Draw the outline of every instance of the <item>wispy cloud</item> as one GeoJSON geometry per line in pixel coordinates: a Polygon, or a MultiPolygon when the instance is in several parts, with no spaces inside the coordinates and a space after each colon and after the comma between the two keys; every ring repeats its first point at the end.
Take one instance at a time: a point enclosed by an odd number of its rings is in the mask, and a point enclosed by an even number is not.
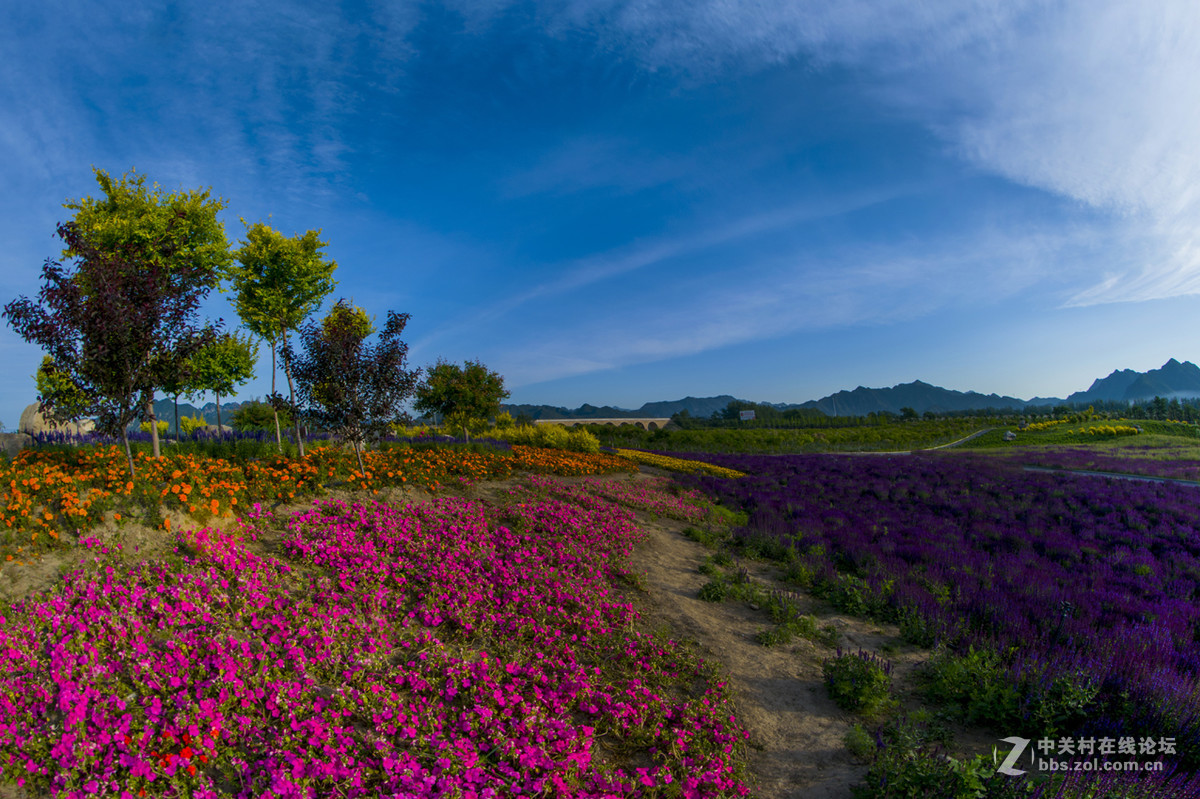
{"type": "Polygon", "coordinates": [[[833,200],[807,201],[743,217],[730,222],[718,223],[683,234],[662,236],[654,239],[637,241],[613,251],[563,264],[560,276],[490,303],[473,311],[456,322],[442,326],[418,342],[416,346],[428,348],[437,340],[459,335],[469,331],[486,329],[530,303],[571,294],[596,284],[735,242],[748,244],[755,238],[816,220],[832,218],[890,200],[916,190],[911,186],[897,186],[855,193],[833,200]]]}
{"type": "Polygon", "coordinates": [[[507,344],[493,356],[516,386],[700,353],[749,342],[764,341],[804,331],[819,331],[851,326],[896,324],[947,308],[991,306],[1043,286],[1045,273],[1053,266],[1071,277],[1084,265],[1074,259],[1089,232],[1030,231],[1017,237],[996,229],[942,243],[935,251],[922,242],[898,246],[857,247],[817,260],[803,252],[747,264],[732,272],[708,275],[673,285],[671,297],[665,304],[658,294],[640,301],[634,294],[622,307],[608,311],[600,319],[584,322],[564,319],[557,335],[507,344]]]}
{"type": "MultiPolygon", "coordinates": [[[[1113,215],[1112,224],[1124,231],[1127,248],[1140,248],[1138,258],[1118,275],[1103,274],[1070,301],[1075,304],[1144,300],[1198,291],[1200,261],[1191,236],[1200,207],[1200,151],[1193,143],[1200,126],[1200,7],[1189,0],[1149,3],[1132,0],[1069,0],[1063,3],[1003,0],[921,2],[906,0],[820,0],[808,3],[650,0],[577,0],[543,9],[546,30],[594,29],[604,45],[655,71],[674,71],[697,80],[714,80],[732,70],[758,70],[789,62],[850,65],[875,76],[877,98],[937,133],[960,158],[1017,183],[1056,193],[1113,215]]],[[[493,3],[486,13],[497,14],[505,5],[493,3]]]]}

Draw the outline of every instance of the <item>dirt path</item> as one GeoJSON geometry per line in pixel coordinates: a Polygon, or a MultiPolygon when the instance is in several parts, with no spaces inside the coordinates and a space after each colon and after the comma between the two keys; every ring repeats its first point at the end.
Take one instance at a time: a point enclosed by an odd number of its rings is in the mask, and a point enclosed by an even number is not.
{"type": "MultiPolygon", "coordinates": [[[[685,523],[639,515],[639,525],[648,532],[648,540],[635,552],[633,565],[646,589],[638,605],[648,625],[670,628],[674,637],[695,647],[698,653],[728,674],[741,721],[751,734],[750,762],[754,795],[763,799],[850,799],[852,786],[862,781],[868,767],[853,757],[844,745],[844,736],[855,723],[874,726],[859,715],[841,710],[828,696],[822,673],[823,665],[837,650],[799,637],[787,645],[768,647],[759,643],[755,634],[772,626],[767,613],[743,601],[707,602],[698,598],[699,590],[710,579],[698,570],[712,551],[682,534],[685,523]]],[[[777,579],[777,567],[764,561],[741,560],[734,565],[764,589],[785,592],[804,614],[815,616],[818,626],[832,625],[838,631],[842,651],[869,650],[891,662],[894,695],[906,712],[924,706],[915,689],[914,671],[928,659],[930,652],[905,642],[896,626],[842,614],[824,602],[777,579]]],[[[968,757],[989,752],[996,741],[993,733],[946,722],[955,739],[952,754],[968,757]]],[[[644,467],[640,477],[649,477],[658,471],[644,467]]]]}
{"type": "Polygon", "coordinates": [[[642,575],[649,594],[641,609],[649,623],[665,623],[678,638],[694,645],[701,656],[728,672],[741,719],[752,735],[751,767],[756,780],[755,793],[765,799],[809,797],[816,799],[846,799],[851,784],[860,780],[866,768],[855,763],[841,741],[853,720],[827,697],[821,675],[821,662],[833,653],[806,640],[790,646],[764,647],[753,638],[767,624],[764,615],[743,603],[701,601],[696,594],[707,579],[697,570],[710,551],[680,534],[681,525],[642,521],[650,539],[637,552],[635,567],[642,575]]]}

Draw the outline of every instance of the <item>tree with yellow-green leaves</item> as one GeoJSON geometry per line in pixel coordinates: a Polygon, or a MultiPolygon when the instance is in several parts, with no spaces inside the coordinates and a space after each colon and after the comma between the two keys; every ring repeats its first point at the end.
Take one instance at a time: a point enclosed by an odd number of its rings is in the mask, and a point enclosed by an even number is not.
{"type": "MultiPolygon", "coordinates": [[[[236,262],[227,273],[236,293],[235,306],[245,328],[269,344],[272,357],[272,403],[278,412],[280,399],[275,387],[277,352],[286,347],[289,333],[297,330],[336,286],[332,276],[337,266],[336,262],[323,258],[322,251],[327,243],[319,240],[320,230],[313,230],[289,238],[260,221],[247,227],[245,243],[234,254],[236,262]]],[[[295,406],[295,394],[290,359],[285,356],[283,364],[289,387],[289,406],[295,406]]],[[[297,443],[302,456],[304,451],[297,414],[293,414],[297,443]]],[[[282,449],[282,438],[276,411],[275,425],[278,446],[282,449]]]]}
{"type": "Polygon", "coordinates": [[[211,391],[215,395],[218,433],[223,432],[220,401],[222,395],[228,396],[240,385],[252,379],[257,358],[257,347],[250,336],[242,336],[235,333],[224,333],[209,345],[201,349],[190,359],[187,392],[190,396],[197,397],[211,391]]]}

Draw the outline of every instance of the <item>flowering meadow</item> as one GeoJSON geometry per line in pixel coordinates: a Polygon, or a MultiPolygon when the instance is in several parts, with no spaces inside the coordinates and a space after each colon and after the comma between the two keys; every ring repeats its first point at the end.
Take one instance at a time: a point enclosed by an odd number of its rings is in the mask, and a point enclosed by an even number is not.
{"type": "Polygon", "coordinates": [[[655,453],[629,449],[618,448],[615,453],[620,456],[644,465],[653,466],[671,471],[696,472],[723,477],[736,478],[744,475],[740,472],[701,460],[674,457],[655,453]]]}
{"type": "Polygon", "coordinates": [[[654,478],[631,481],[589,479],[573,484],[538,476],[529,476],[513,492],[532,490],[585,506],[600,502],[609,501],[653,515],[694,523],[704,521],[710,514],[711,505],[701,493],[693,490],[680,492],[669,478],[654,478]]]}
{"type": "Polygon", "coordinates": [[[1137,447],[1125,447],[1118,451],[1102,451],[1086,447],[1042,447],[995,454],[991,456],[1023,465],[1069,470],[1086,470],[1200,482],[1200,460],[1186,457],[1159,459],[1151,456],[1161,451],[1161,447],[1145,447],[1144,451],[1149,457],[1137,457],[1141,453],[1137,447]]]}
{"type": "MultiPolygon", "coordinates": [[[[144,797],[609,796],[719,797],[743,795],[745,732],[734,717],[725,687],[711,670],[673,643],[635,631],[635,610],[610,589],[641,535],[630,511],[600,493],[654,512],[696,514],[696,502],[664,493],[661,486],[565,485],[534,476],[503,504],[449,497],[396,507],[374,502],[319,501],[306,511],[278,518],[256,503],[231,534],[210,528],[175,531],[175,553],[165,561],[137,563],[85,536],[93,555],[49,591],[6,608],[0,621],[0,784],[16,784],[35,795],[144,797]]],[[[329,476],[319,456],[287,476],[289,493],[329,476]]],[[[391,464],[377,460],[360,479],[373,482],[391,464]]],[[[544,467],[551,454],[521,456],[544,467]]]]}
{"type": "MultiPolygon", "coordinates": [[[[1022,735],[1035,739],[1067,735],[1151,739],[1173,768],[1194,774],[1200,764],[1200,499],[1195,487],[1027,471],[999,460],[953,454],[904,456],[712,456],[711,461],[749,474],[735,481],[693,474],[677,478],[749,511],[749,524],[737,533],[744,541],[769,541],[788,553],[791,574],[844,609],[897,621],[909,640],[936,648],[928,687],[931,697],[957,707],[967,721],[991,726],[1001,735],[1022,735]]],[[[1200,796],[1200,778],[1186,788],[1200,796]]]]}
{"type": "Polygon", "coordinates": [[[329,486],[376,492],[383,488],[414,487],[437,492],[448,480],[464,478],[471,480],[502,479],[519,472],[585,475],[637,469],[628,461],[612,456],[516,446],[503,451],[464,451],[442,447],[389,447],[364,453],[364,472],[359,472],[353,455],[338,447],[314,447],[302,458],[223,459],[190,454],[167,454],[157,459],[139,452],[135,457],[136,477],[131,480],[123,451],[114,446],[41,451],[27,448],[10,462],[0,462],[0,560],[20,560],[46,548],[77,540],[83,533],[105,520],[170,526],[164,513],[174,511],[202,525],[216,518],[234,519],[252,502],[289,503],[322,495],[329,486]]]}

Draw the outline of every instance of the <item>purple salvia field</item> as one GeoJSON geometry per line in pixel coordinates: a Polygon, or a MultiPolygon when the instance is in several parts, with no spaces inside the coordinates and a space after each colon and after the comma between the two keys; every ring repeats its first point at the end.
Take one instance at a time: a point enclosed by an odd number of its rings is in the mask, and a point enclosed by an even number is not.
{"type": "Polygon", "coordinates": [[[738,481],[696,475],[677,478],[686,485],[702,488],[749,512],[749,523],[739,536],[768,538],[794,549],[826,593],[898,622],[916,638],[963,654],[971,647],[1000,653],[1004,669],[1021,692],[1006,734],[1047,735],[1053,730],[1109,736],[1146,735],[1175,738],[1177,764],[1194,771],[1200,758],[1200,490],[1186,486],[1024,471],[1018,466],[987,458],[932,454],[915,456],[705,456],[705,460],[750,473],[738,481]],[[1063,696],[1084,697],[1072,710],[1063,696]]]}

